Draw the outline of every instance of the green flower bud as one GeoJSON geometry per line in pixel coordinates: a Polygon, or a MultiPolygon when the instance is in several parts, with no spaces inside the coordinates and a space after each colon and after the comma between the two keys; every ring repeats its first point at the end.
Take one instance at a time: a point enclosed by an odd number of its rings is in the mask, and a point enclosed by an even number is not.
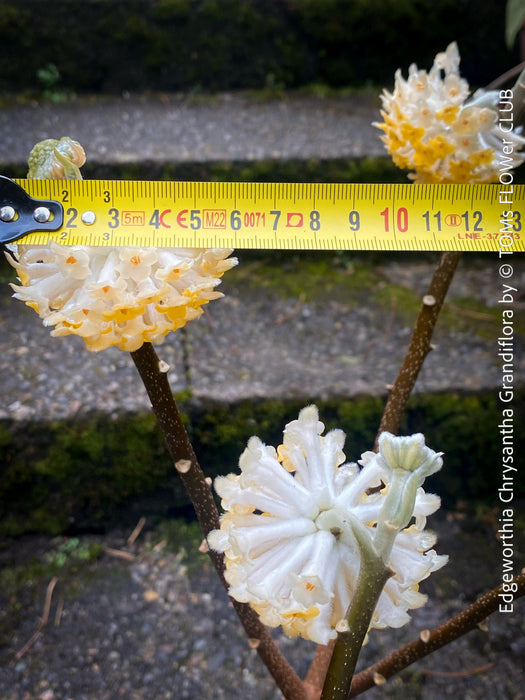
{"type": "Polygon", "coordinates": [[[36,144],[33,148],[28,159],[29,169],[27,177],[31,179],[82,179],[79,168],[84,164],[86,159],[84,151],[80,144],[68,137],[63,137],[59,140],[53,139],[47,139],[36,144]]]}

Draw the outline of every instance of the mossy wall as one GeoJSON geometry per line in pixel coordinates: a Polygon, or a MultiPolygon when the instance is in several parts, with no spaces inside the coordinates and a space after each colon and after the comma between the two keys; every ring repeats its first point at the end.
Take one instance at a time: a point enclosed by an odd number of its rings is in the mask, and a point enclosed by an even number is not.
{"type": "MultiPolygon", "coordinates": [[[[226,182],[232,181],[249,182],[308,182],[339,183],[343,182],[356,183],[407,183],[406,173],[395,166],[389,157],[367,157],[359,159],[340,159],[322,160],[313,158],[308,160],[268,160],[249,162],[209,162],[159,163],[147,162],[107,164],[88,162],[82,169],[83,179],[150,180],[168,180],[226,182]]],[[[11,178],[25,178],[27,174],[27,165],[6,164],[1,174],[11,178]]],[[[521,170],[517,170],[515,182],[520,182],[521,170]]]]}
{"type": "Polygon", "coordinates": [[[46,80],[56,81],[56,88],[95,92],[204,90],[213,91],[271,87],[293,87],[319,82],[332,86],[390,85],[395,67],[406,69],[413,60],[428,69],[435,53],[456,39],[461,49],[464,73],[473,85],[482,85],[518,62],[518,50],[509,53],[504,44],[504,3],[491,0],[50,0],[2,0],[0,7],[0,35],[3,43],[0,58],[0,91],[20,92],[44,89],[46,80]]]}
{"type": "MultiPolygon", "coordinates": [[[[81,421],[53,423],[43,428],[42,424],[15,425],[4,422],[0,424],[1,471],[0,488],[0,534],[16,535],[33,531],[57,534],[83,528],[101,527],[121,518],[125,508],[138,499],[141,503],[140,516],[150,508],[153,515],[162,516],[158,503],[169,512],[183,514],[191,512],[153,417],[149,414],[125,416],[117,420],[96,416],[81,421]],[[148,497],[161,499],[148,503],[148,497]]],[[[501,448],[497,440],[501,411],[497,398],[492,392],[475,395],[449,393],[412,397],[400,432],[424,432],[429,446],[445,453],[445,467],[431,478],[429,489],[439,494],[449,507],[459,501],[483,501],[490,506],[497,505],[497,490],[501,483],[501,448]]],[[[279,445],[284,425],[295,418],[305,402],[272,400],[234,405],[184,406],[188,429],[203,469],[210,476],[235,471],[239,456],[251,435],[256,434],[268,444],[279,445]]],[[[340,426],[346,433],[347,460],[355,460],[373,444],[384,401],[378,397],[362,397],[351,400],[318,401],[321,418],[328,429],[340,426]]],[[[525,395],[516,396],[515,446],[517,455],[525,449],[525,395]]],[[[516,474],[515,493],[525,493],[525,476],[523,472],[516,474]]]]}
{"type": "MultiPolygon", "coordinates": [[[[428,445],[435,450],[444,452],[444,468],[427,481],[428,490],[438,493],[446,505],[451,506],[459,501],[480,500],[494,504],[502,478],[501,453],[498,425],[501,421],[501,405],[496,394],[489,392],[471,394],[455,392],[411,396],[399,434],[424,433],[428,445]]],[[[244,403],[237,406],[211,407],[194,415],[191,429],[195,445],[203,465],[209,465],[214,473],[227,473],[236,467],[239,455],[251,435],[256,434],[266,443],[276,446],[282,442],[282,430],[287,422],[296,418],[299,411],[305,405],[304,401],[284,401],[272,400],[259,403],[244,403]]],[[[317,401],[321,418],[327,429],[340,428],[346,433],[345,452],[347,460],[356,461],[364,451],[371,449],[384,406],[384,398],[363,396],[353,399],[331,399],[327,401],[317,401]]],[[[525,393],[515,395],[515,460],[519,462],[519,456],[525,448],[525,393]]],[[[515,473],[515,495],[525,494],[525,472],[515,473]]]]}

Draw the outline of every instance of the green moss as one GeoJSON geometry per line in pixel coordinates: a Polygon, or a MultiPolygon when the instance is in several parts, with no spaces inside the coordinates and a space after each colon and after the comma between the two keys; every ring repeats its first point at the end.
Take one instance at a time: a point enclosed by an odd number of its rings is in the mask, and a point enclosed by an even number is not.
{"type": "MultiPolygon", "coordinates": [[[[478,394],[449,393],[412,397],[400,432],[425,432],[430,446],[445,453],[443,469],[429,479],[429,490],[435,490],[449,504],[459,500],[485,499],[493,504],[497,499],[497,491],[502,481],[501,446],[498,428],[502,418],[500,401],[495,393],[485,392],[478,394]]],[[[525,446],[525,392],[516,392],[514,399],[514,433],[515,461],[525,446]]],[[[515,476],[515,494],[523,493],[525,486],[525,474],[517,472],[515,476]]]]}
{"type": "MultiPolygon", "coordinates": [[[[34,531],[58,534],[76,528],[103,525],[120,515],[121,509],[138,499],[158,514],[159,501],[144,502],[162,491],[161,510],[167,502],[184,509],[188,504],[152,416],[131,415],[115,421],[95,416],[81,423],[30,424],[23,426],[0,423],[3,477],[0,486],[0,534],[14,535],[34,531]]],[[[431,478],[430,489],[440,494],[445,503],[452,505],[459,501],[483,499],[494,504],[501,481],[501,446],[496,438],[502,410],[496,395],[486,392],[479,394],[444,393],[411,397],[401,433],[424,432],[430,447],[445,452],[444,469],[431,478]]],[[[250,435],[257,435],[268,444],[280,445],[284,424],[296,418],[305,400],[244,401],[234,405],[213,404],[196,407],[191,400],[179,404],[188,421],[194,447],[203,468],[210,477],[235,470],[250,435]]],[[[355,460],[372,445],[384,405],[384,397],[365,397],[317,401],[322,419],[328,429],[339,427],[347,433],[346,448],[347,459],[355,460]]],[[[525,395],[517,392],[514,402],[516,455],[525,447],[525,395]]],[[[514,491],[522,494],[525,489],[525,476],[517,472],[514,491]]]]}
{"type": "MultiPolygon", "coordinates": [[[[444,323],[447,327],[456,328],[464,332],[468,331],[483,339],[492,340],[498,337],[502,325],[501,308],[487,306],[479,298],[463,297],[455,297],[444,304],[440,322],[444,323]]],[[[525,335],[525,316],[516,314],[513,319],[515,335],[525,335]]]]}
{"type": "Polygon", "coordinates": [[[7,561],[0,570],[0,601],[2,605],[2,614],[0,618],[0,646],[9,646],[12,640],[13,628],[17,623],[18,614],[26,608],[29,600],[36,595],[41,595],[44,588],[55,577],[60,578],[60,591],[62,596],[69,600],[81,594],[87,582],[97,575],[96,563],[103,551],[103,545],[89,537],[77,538],[64,538],[60,537],[45,545],[46,549],[35,554],[21,564],[14,564],[7,561]]]}
{"type": "Polygon", "coordinates": [[[346,261],[344,257],[333,253],[290,252],[275,253],[267,251],[252,255],[243,251],[238,251],[242,263],[230,272],[225,287],[240,287],[244,290],[250,289],[264,293],[271,292],[285,298],[297,298],[301,296],[307,301],[318,301],[329,300],[352,304],[362,302],[370,298],[370,290],[381,281],[373,269],[373,258],[356,257],[351,263],[346,261]]]}
{"type": "Polygon", "coordinates": [[[98,542],[89,538],[79,538],[75,537],[67,538],[59,537],[52,541],[46,550],[31,558],[22,566],[6,566],[0,570],[0,588],[3,596],[8,599],[12,598],[23,588],[34,584],[37,579],[49,579],[55,576],[67,577],[79,574],[88,565],[96,561],[103,552],[103,546],[98,542]]]}
{"type": "Polygon", "coordinates": [[[15,433],[11,424],[3,424],[1,432],[3,440],[3,480],[0,492],[0,516],[4,533],[15,534],[20,530],[27,531],[63,532],[74,523],[81,526],[84,514],[88,513],[92,525],[106,518],[109,513],[132,497],[152,492],[160,486],[168,487],[174,479],[172,466],[153,416],[137,416],[133,415],[114,421],[101,417],[93,417],[85,421],[46,424],[44,431],[41,424],[18,425],[15,433]]]}
{"type": "MultiPolygon", "coordinates": [[[[224,281],[224,288],[239,287],[273,293],[284,298],[302,298],[309,302],[337,301],[343,304],[354,305],[360,304],[384,309],[397,321],[409,325],[413,324],[421,305],[421,295],[414,290],[392,282],[385,278],[378,266],[392,258],[390,253],[327,252],[289,251],[239,251],[240,265],[232,270],[224,281]]],[[[501,310],[487,305],[478,299],[463,297],[451,297],[446,299],[440,315],[438,327],[445,330],[466,333],[485,339],[492,339],[498,335],[498,329],[501,325],[501,310]]],[[[438,254],[429,253],[417,254],[412,253],[409,261],[437,261],[438,254]]],[[[516,317],[514,329],[517,334],[525,334],[525,323],[516,317]]]]}
{"type": "MultiPolygon", "coordinates": [[[[261,182],[333,182],[370,183],[406,183],[406,175],[393,165],[392,161],[385,157],[372,157],[355,160],[345,159],[336,159],[327,161],[312,159],[305,161],[296,160],[282,161],[265,160],[252,163],[240,162],[226,162],[163,164],[147,162],[110,165],[90,161],[82,169],[85,179],[156,180],[225,181],[261,182]]],[[[28,167],[6,163],[2,174],[12,178],[25,178],[28,167]]]]}
{"type": "MultiPolygon", "coordinates": [[[[147,162],[111,165],[88,162],[83,168],[84,179],[130,179],[212,181],[224,182],[231,181],[260,182],[299,182],[406,183],[406,175],[393,165],[392,161],[385,157],[371,157],[360,159],[335,159],[327,161],[314,159],[281,161],[265,160],[254,162],[226,162],[163,164],[147,162]]],[[[11,172],[12,168],[9,164],[6,168],[6,174],[11,177],[21,177],[11,172]]]]}
{"type": "Polygon", "coordinates": [[[201,568],[204,560],[203,554],[199,552],[199,546],[201,545],[203,537],[200,526],[196,520],[184,520],[180,518],[163,519],[156,527],[154,536],[151,540],[151,545],[153,548],[160,542],[164,542],[168,550],[180,555],[183,562],[187,568],[189,574],[201,568]]]}
{"type": "Polygon", "coordinates": [[[154,16],[161,21],[175,21],[180,23],[186,20],[190,17],[191,9],[191,0],[158,0],[154,9],[154,16]]]}

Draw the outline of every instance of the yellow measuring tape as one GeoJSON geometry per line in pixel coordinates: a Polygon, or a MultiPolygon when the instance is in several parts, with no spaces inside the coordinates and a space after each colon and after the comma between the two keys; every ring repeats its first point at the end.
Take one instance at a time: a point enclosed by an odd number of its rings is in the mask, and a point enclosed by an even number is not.
{"type": "Polygon", "coordinates": [[[16,242],[40,244],[53,240],[70,245],[87,245],[270,249],[400,251],[494,251],[521,252],[525,250],[525,185],[427,185],[405,184],[313,184],[218,182],[16,180],[32,198],[58,201],[63,207],[63,225],[57,232],[34,232],[16,242]]]}

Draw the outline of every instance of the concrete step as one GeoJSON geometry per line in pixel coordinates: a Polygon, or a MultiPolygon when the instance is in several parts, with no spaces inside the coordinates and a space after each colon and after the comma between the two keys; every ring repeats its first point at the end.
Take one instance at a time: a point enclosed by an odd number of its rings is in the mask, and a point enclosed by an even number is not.
{"type": "MultiPolygon", "coordinates": [[[[350,397],[361,394],[383,395],[394,380],[408,344],[420,297],[424,294],[434,266],[431,255],[425,260],[401,260],[392,255],[374,259],[360,256],[345,269],[336,255],[285,254],[280,261],[270,254],[266,260],[240,250],[240,267],[225,274],[221,288],[227,296],[209,304],[203,317],[170,336],[157,352],[172,368],[169,375],[174,391],[189,391],[197,402],[233,403],[247,399],[304,397],[305,401],[334,396],[350,397]],[[364,280],[371,288],[359,288],[364,280]],[[304,292],[300,287],[303,275],[304,292]]],[[[115,349],[89,354],[78,337],[52,338],[35,313],[11,297],[7,282],[0,291],[0,383],[2,387],[0,418],[19,420],[57,420],[98,410],[113,416],[147,409],[147,400],[128,354],[115,349]]],[[[420,392],[455,390],[474,391],[497,388],[501,381],[501,365],[495,340],[501,335],[501,309],[497,305],[501,292],[497,258],[489,255],[464,260],[458,272],[434,336],[435,349],[430,353],[415,389],[420,392]]],[[[523,384],[525,371],[522,353],[515,365],[515,382],[523,384]]],[[[523,322],[515,328],[516,353],[523,349],[523,322]]],[[[525,259],[516,259],[516,275],[524,279],[525,259]]],[[[516,314],[523,311],[523,302],[515,301],[516,314]]],[[[6,266],[4,280],[11,274],[6,266]]]]}
{"type": "Polygon", "coordinates": [[[86,178],[94,167],[105,166],[113,171],[131,164],[144,167],[145,174],[152,166],[225,163],[251,164],[262,161],[276,162],[344,159],[385,158],[385,150],[379,138],[380,131],[372,126],[373,121],[379,119],[379,99],[377,93],[364,91],[351,96],[331,97],[318,97],[311,95],[289,94],[277,99],[259,99],[246,93],[239,94],[231,93],[198,98],[179,95],[163,95],[147,98],[77,100],[62,104],[15,104],[0,109],[0,171],[8,176],[13,168],[25,170],[29,152],[35,143],[45,138],[58,138],[67,134],[82,143],[87,154],[86,178]]]}

